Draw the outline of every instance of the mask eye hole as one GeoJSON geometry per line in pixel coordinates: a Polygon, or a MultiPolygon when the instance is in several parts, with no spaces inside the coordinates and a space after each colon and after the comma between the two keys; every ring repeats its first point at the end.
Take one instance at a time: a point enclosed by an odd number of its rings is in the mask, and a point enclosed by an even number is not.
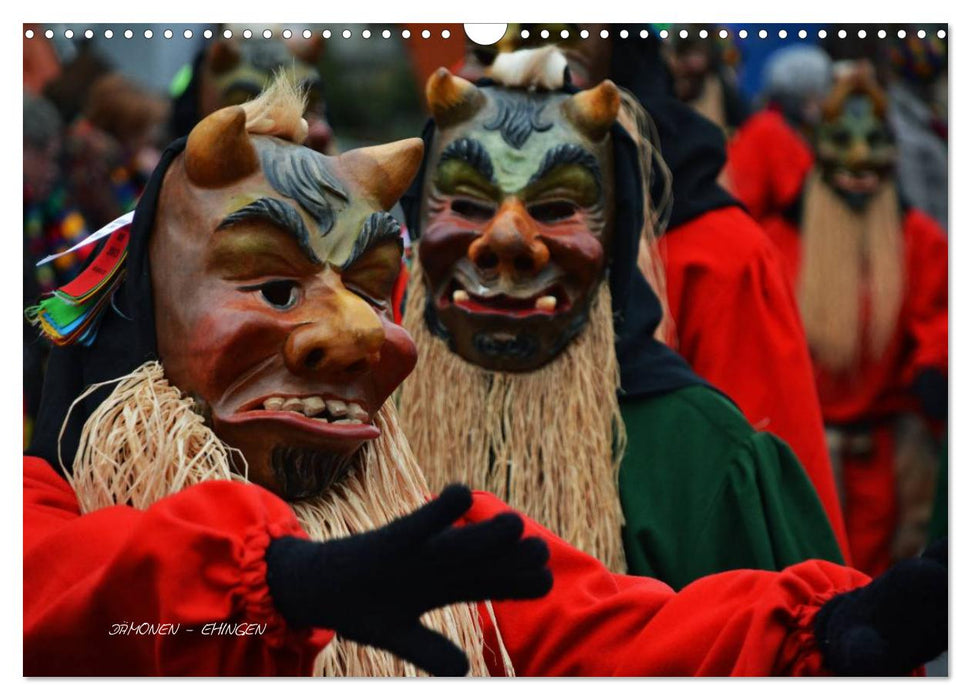
{"type": "Polygon", "coordinates": [[[470,200],[460,199],[452,200],[451,207],[452,211],[467,219],[479,221],[486,221],[492,218],[495,212],[495,208],[489,205],[470,200]]]}
{"type": "Polygon", "coordinates": [[[277,280],[262,284],[257,289],[264,300],[274,308],[282,310],[287,310],[293,307],[297,303],[299,295],[299,287],[297,283],[291,280],[277,280]]]}
{"type": "Polygon", "coordinates": [[[527,210],[531,217],[540,222],[549,223],[558,221],[572,217],[576,211],[576,205],[568,201],[552,201],[529,206],[527,210]]]}

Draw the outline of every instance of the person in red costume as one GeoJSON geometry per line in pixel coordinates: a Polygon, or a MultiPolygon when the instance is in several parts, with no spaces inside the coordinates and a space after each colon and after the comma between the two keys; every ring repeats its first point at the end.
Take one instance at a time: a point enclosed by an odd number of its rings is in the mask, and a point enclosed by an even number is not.
{"type": "Polygon", "coordinates": [[[218,110],[164,153],[129,227],[112,234],[78,284],[96,284],[96,272],[127,250],[118,311],[101,316],[92,346],[61,346],[54,355],[36,442],[24,462],[24,670],[27,675],[487,675],[861,675],[910,673],[947,646],[947,564],[944,544],[872,581],[851,568],[809,560],[780,572],[734,571],[703,578],[677,593],[654,579],[616,575],[489,495],[454,485],[431,497],[398,426],[390,395],[415,365],[412,339],[391,319],[390,302],[402,255],[399,230],[387,212],[417,171],[422,149],[417,139],[327,157],[300,146],[308,131],[298,94],[282,82],[252,103],[218,110]],[[50,465],[61,456],[69,466],[62,476],[50,465]]]}
{"type": "Polygon", "coordinates": [[[885,95],[866,72],[853,72],[839,79],[826,102],[815,142],[817,163],[784,215],[769,216],[764,227],[785,257],[789,275],[801,306],[815,367],[818,389],[843,494],[853,564],[872,575],[885,571],[892,561],[913,553],[923,546],[933,488],[934,458],[912,460],[913,450],[928,452],[910,439],[914,422],[906,417],[917,412],[933,422],[947,417],[948,318],[947,245],[944,232],[930,217],[900,201],[892,179],[896,154],[887,120],[885,95]]]}

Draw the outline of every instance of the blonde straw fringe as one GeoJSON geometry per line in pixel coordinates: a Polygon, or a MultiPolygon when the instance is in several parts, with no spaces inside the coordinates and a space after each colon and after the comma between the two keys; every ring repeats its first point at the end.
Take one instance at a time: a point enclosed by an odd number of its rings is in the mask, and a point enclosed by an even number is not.
{"type": "Polygon", "coordinates": [[[903,237],[897,196],[892,182],[886,184],[875,194],[863,213],[855,212],[823,181],[819,172],[815,170],[808,179],[801,234],[802,260],[797,292],[807,337],[814,356],[821,365],[834,372],[852,371],[864,357],[880,357],[897,330],[903,297],[903,237]],[[869,313],[863,313],[864,298],[868,299],[869,313]]]}
{"type": "MultiPolygon", "coordinates": [[[[166,380],[160,363],[149,362],[117,380],[116,388],[85,422],[70,481],[84,513],[122,503],[143,509],[163,498],[200,482],[216,479],[245,481],[245,461],[240,453],[221,442],[194,409],[194,403],[166,380]]],[[[428,486],[400,429],[394,406],[388,401],[374,418],[382,436],[363,447],[356,467],[340,485],[322,497],[292,505],[298,519],[311,539],[324,540],[371,530],[423,505],[429,496],[428,486]]],[[[315,664],[315,675],[386,677],[423,675],[413,666],[384,651],[337,638],[322,651],[315,664]]],[[[445,634],[467,652],[471,675],[489,676],[479,612],[475,605],[459,604],[432,611],[423,618],[426,624],[445,634]]],[[[513,666],[497,632],[499,651],[506,675],[515,676],[513,666]]],[[[73,405],[95,390],[114,381],[90,387],[73,405]]],[[[495,621],[491,603],[486,603],[486,612],[495,621]]]]}
{"type": "Polygon", "coordinates": [[[603,283],[594,300],[588,325],[557,359],[538,370],[526,373],[488,372],[463,360],[427,330],[423,315],[426,294],[417,262],[410,281],[404,324],[416,341],[419,353],[416,371],[404,382],[399,399],[402,426],[433,490],[455,481],[492,492],[578,548],[600,559],[611,569],[622,573],[626,568],[621,536],[623,517],[618,494],[619,465],[627,442],[616,393],[619,383],[609,290],[603,283]]]}

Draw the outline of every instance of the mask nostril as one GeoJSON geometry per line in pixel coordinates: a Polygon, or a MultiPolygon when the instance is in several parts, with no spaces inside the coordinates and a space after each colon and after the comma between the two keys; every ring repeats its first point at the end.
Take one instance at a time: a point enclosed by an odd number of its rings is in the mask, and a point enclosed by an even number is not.
{"type": "Polygon", "coordinates": [[[311,351],[305,356],[304,361],[305,366],[310,369],[314,369],[320,365],[324,357],[324,351],[318,348],[311,351]]]}
{"type": "Polygon", "coordinates": [[[498,267],[499,259],[495,252],[487,250],[479,253],[475,259],[475,264],[480,268],[486,270],[490,270],[498,267]]]}

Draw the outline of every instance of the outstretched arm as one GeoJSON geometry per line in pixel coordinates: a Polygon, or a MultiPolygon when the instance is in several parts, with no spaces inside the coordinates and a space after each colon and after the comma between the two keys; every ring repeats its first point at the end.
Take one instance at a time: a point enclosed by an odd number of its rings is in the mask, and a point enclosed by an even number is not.
{"type": "MultiPolygon", "coordinates": [[[[874,672],[873,655],[865,668],[852,662],[839,667],[825,651],[821,640],[827,639],[827,646],[855,646],[852,638],[843,637],[842,631],[880,637],[893,652],[877,661],[886,673],[906,673],[893,659],[905,658],[915,666],[934,657],[946,644],[946,626],[939,615],[942,585],[946,591],[946,567],[921,567],[918,573],[889,582],[894,596],[880,594],[875,604],[868,577],[852,569],[814,559],[777,572],[738,570],[701,578],[677,593],[655,579],[610,574],[598,561],[578,551],[531,521],[527,521],[526,534],[544,537],[549,547],[554,583],[551,594],[537,601],[510,601],[494,604],[498,627],[519,676],[740,676],[864,674],[874,672]],[[818,613],[830,601],[844,605],[842,595],[852,591],[864,601],[849,601],[839,619],[846,621],[837,637],[821,636],[815,626],[818,613]],[[898,602],[906,598],[914,608],[907,619],[914,624],[886,625],[886,621],[899,614],[898,602]],[[919,650],[910,645],[914,637],[922,640],[919,650]]],[[[471,520],[492,516],[506,508],[497,499],[480,493],[469,516],[471,520]]]]}

